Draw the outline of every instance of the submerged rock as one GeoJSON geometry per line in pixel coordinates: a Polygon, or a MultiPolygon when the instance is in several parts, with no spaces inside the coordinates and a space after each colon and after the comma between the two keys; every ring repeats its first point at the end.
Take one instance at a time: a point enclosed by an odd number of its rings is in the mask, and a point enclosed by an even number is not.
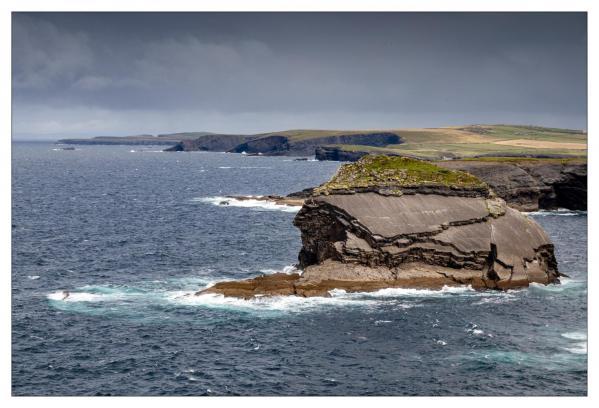
{"type": "Polygon", "coordinates": [[[299,256],[299,267],[304,270],[302,274],[275,274],[242,281],[219,283],[199,293],[215,293],[246,298],[261,295],[327,296],[329,290],[368,291],[391,287],[439,288],[445,285],[468,285],[481,289],[505,289],[528,286],[532,282],[546,284],[559,282],[559,274],[552,244],[543,230],[537,223],[511,208],[484,183],[470,174],[444,169],[429,163],[399,157],[367,156],[356,163],[344,165],[332,179],[313,191],[314,196],[307,198],[293,222],[301,230],[302,246],[299,256]]]}

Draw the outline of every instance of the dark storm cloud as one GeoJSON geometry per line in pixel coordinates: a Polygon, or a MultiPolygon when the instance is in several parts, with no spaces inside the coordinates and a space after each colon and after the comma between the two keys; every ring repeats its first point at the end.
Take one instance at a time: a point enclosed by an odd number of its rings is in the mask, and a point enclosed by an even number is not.
{"type": "Polygon", "coordinates": [[[295,128],[383,128],[478,123],[529,123],[586,129],[586,15],[582,13],[321,13],[30,13],[13,15],[13,122],[15,134],[113,134],[199,130],[227,132],[248,132],[295,128]]]}

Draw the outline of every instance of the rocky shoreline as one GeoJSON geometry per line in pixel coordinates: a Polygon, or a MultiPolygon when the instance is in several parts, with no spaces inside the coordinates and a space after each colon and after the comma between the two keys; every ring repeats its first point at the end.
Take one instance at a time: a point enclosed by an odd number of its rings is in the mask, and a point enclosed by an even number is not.
{"type": "Polygon", "coordinates": [[[507,289],[527,286],[531,283],[559,283],[559,273],[551,242],[541,227],[532,220],[511,208],[482,181],[469,174],[410,159],[384,156],[369,156],[356,163],[344,166],[330,181],[313,190],[294,220],[294,225],[301,230],[302,246],[298,259],[302,274],[274,274],[241,281],[222,282],[201,291],[197,295],[212,293],[245,298],[276,295],[327,296],[330,290],[371,291],[389,287],[440,288],[444,286],[469,285],[477,289],[507,289]]]}

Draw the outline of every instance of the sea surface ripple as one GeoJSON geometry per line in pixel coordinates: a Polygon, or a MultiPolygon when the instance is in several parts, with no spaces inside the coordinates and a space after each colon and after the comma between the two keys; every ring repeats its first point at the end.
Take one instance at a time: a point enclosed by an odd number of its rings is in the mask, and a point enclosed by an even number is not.
{"type": "Polygon", "coordinates": [[[505,292],[478,292],[468,288],[446,288],[441,291],[390,289],[368,294],[351,294],[334,290],[331,298],[263,298],[247,301],[211,296],[186,296],[221,279],[238,279],[281,270],[291,272],[301,245],[299,232],[291,223],[297,209],[255,202],[220,204],[226,195],[284,194],[322,183],[336,171],[340,163],[216,153],[161,153],[159,147],[133,147],[83,146],[73,151],[55,150],[57,146],[44,143],[13,143],[12,156],[12,389],[13,395],[587,395],[587,213],[547,212],[529,214],[547,230],[555,244],[560,270],[570,276],[562,285],[540,286],[505,292]]]}

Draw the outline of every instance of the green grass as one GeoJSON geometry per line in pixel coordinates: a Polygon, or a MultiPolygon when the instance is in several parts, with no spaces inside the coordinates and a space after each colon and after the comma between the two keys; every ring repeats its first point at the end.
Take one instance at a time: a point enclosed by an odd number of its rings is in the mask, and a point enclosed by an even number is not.
{"type": "Polygon", "coordinates": [[[542,158],[520,157],[480,157],[476,158],[465,158],[452,161],[465,162],[471,161],[480,162],[514,163],[516,164],[519,163],[555,163],[570,164],[587,163],[587,157],[555,158],[542,158]]]}
{"type": "Polygon", "coordinates": [[[390,145],[386,148],[393,149],[399,153],[404,153],[425,158],[460,157],[470,157],[479,155],[492,154],[496,156],[519,154],[518,155],[552,155],[586,156],[586,150],[565,149],[537,148],[516,146],[502,145],[490,143],[447,143],[443,144],[433,143],[424,143],[420,144],[406,143],[407,144],[390,145]]]}
{"type": "Polygon", "coordinates": [[[429,162],[398,156],[368,155],[353,163],[343,165],[331,179],[315,190],[317,193],[326,194],[339,190],[351,190],[356,188],[377,187],[385,187],[396,193],[401,195],[400,187],[413,187],[425,185],[444,186],[455,188],[487,188],[486,184],[476,177],[465,172],[446,169],[429,162]]]}
{"type": "MultiPolygon", "coordinates": [[[[439,128],[399,129],[385,130],[397,134],[403,139],[404,143],[382,147],[375,147],[360,145],[330,145],[349,151],[361,151],[384,154],[392,153],[427,159],[440,159],[444,157],[462,158],[493,154],[494,156],[511,155],[559,155],[577,157],[588,155],[585,149],[573,149],[568,146],[551,146],[551,143],[569,143],[586,144],[589,136],[585,132],[567,129],[546,128],[535,126],[495,125],[469,125],[439,128]],[[550,145],[534,147],[505,145],[496,143],[520,139],[538,142],[550,142],[550,145]]],[[[276,132],[264,135],[277,134],[287,136],[294,140],[303,140],[330,135],[365,133],[374,132],[373,130],[343,131],[319,130],[292,130],[294,131],[276,132]]]]}
{"type": "Polygon", "coordinates": [[[577,130],[551,128],[547,128],[536,126],[493,125],[472,126],[472,128],[483,128],[487,137],[497,138],[506,140],[513,139],[522,139],[539,140],[559,142],[582,143],[586,143],[587,138],[587,134],[577,130]]]}

